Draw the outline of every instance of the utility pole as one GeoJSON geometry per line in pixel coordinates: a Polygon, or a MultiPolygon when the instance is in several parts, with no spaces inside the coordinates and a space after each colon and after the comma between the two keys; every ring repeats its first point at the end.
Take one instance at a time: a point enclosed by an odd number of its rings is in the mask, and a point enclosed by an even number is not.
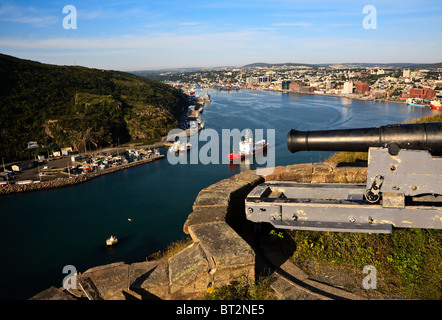
{"type": "Polygon", "coordinates": [[[4,162],[4,158],[2,157],[3,168],[3,172],[4,172],[6,173],[6,177],[8,185],[9,187],[9,171],[7,174],[6,171],[4,162]]]}

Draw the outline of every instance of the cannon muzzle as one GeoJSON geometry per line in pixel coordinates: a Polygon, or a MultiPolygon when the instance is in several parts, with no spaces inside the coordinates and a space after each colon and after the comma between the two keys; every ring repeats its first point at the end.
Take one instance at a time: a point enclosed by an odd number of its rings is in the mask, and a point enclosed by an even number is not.
{"type": "Polygon", "coordinates": [[[396,155],[402,149],[427,150],[434,156],[442,156],[442,122],[436,122],[434,123],[402,124],[397,124],[370,128],[306,131],[290,130],[287,137],[287,145],[289,150],[293,153],[300,151],[342,151],[365,152],[371,147],[378,147],[387,148],[391,155],[396,155]]]}

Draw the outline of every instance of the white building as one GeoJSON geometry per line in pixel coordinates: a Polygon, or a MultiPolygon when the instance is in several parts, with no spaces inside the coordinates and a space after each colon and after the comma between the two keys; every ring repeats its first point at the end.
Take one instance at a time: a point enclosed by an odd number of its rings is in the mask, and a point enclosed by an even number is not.
{"type": "Polygon", "coordinates": [[[353,82],[352,82],[346,81],[348,82],[345,82],[343,87],[342,94],[349,94],[353,93],[353,82]]]}

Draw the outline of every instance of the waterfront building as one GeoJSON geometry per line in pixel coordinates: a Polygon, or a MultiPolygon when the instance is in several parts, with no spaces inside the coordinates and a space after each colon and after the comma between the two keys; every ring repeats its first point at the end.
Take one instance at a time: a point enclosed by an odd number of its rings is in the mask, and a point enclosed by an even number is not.
{"type": "Polygon", "coordinates": [[[63,147],[65,148],[61,148],[61,154],[64,156],[66,156],[72,153],[73,153],[72,147],[63,147]]]}
{"type": "Polygon", "coordinates": [[[358,82],[356,85],[355,93],[365,94],[369,93],[370,89],[369,85],[367,83],[363,82],[358,82]]]}
{"type": "Polygon", "coordinates": [[[415,88],[411,88],[409,94],[409,98],[414,98],[425,99],[430,100],[435,98],[436,94],[435,95],[435,90],[433,90],[429,88],[419,89],[415,88]]]}
{"type": "Polygon", "coordinates": [[[290,80],[283,80],[281,84],[281,85],[282,90],[288,90],[290,89],[289,86],[291,82],[290,80]]]}
{"type": "Polygon", "coordinates": [[[262,76],[258,77],[258,83],[264,83],[271,82],[272,80],[272,79],[271,75],[264,75],[266,76],[262,76]]]}
{"type": "Polygon", "coordinates": [[[345,82],[343,87],[342,94],[349,94],[353,93],[353,82],[349,81],[345,82]]]}
{"type": "Polygon", "coordinates": [[[302,84],[301,82],[291,82],[289,85],[289,90],[299,90],[301,88],[302,84]]]}
{"type": "Polygon", "coordinates": [[[20,172],[24,170],[32,168],[36,166],[36,162],[34,161],[26,161],[21,163],[12,165],[11,168],[13,171],[20,172]]]}
{"type": "Polygon", "coordinates": [[[258,77],[249,77],[246,79],[246,83],[249,84],[258,84],[258,77]]]}

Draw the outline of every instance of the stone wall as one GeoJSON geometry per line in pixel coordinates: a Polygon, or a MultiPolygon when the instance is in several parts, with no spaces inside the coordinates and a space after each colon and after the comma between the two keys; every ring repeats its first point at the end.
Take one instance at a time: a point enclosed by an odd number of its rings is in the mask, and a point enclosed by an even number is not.
{"type": "MultiPolygon", "coordinates": [[[[246,276],[250,279],[255,278],[255,254],[252,248],[237,232],[244,221],[244,201],[248,193],[256,186],[265,181],[294,181],[306,183],[364,183],[366,178],[366,167],[345,166],[334,164],[319,163],[317,164],[300,164],[283,167],[276,167],[272,174],[264,177],[255,175],[255,171],[246,171],[212,185],[200,191],[195,200],[192,211],[183,227],[184,232],[190,235],[193,241],[191,245],[168,259],[127,264],[120,262],[92,268],[77,277],[77,283],[90,279],[99,295],[98,297],[106,300],[119,299],[175,299],[205,292],[208,287],[228,284],[237,277],[246,276]]],[[[70,294],[63,290],[52,287],[31,298],[34,299],[57,299],[72,298],[71,294],[77,297],[85,297],[81,290],[71,290],[70,294]]]]}

